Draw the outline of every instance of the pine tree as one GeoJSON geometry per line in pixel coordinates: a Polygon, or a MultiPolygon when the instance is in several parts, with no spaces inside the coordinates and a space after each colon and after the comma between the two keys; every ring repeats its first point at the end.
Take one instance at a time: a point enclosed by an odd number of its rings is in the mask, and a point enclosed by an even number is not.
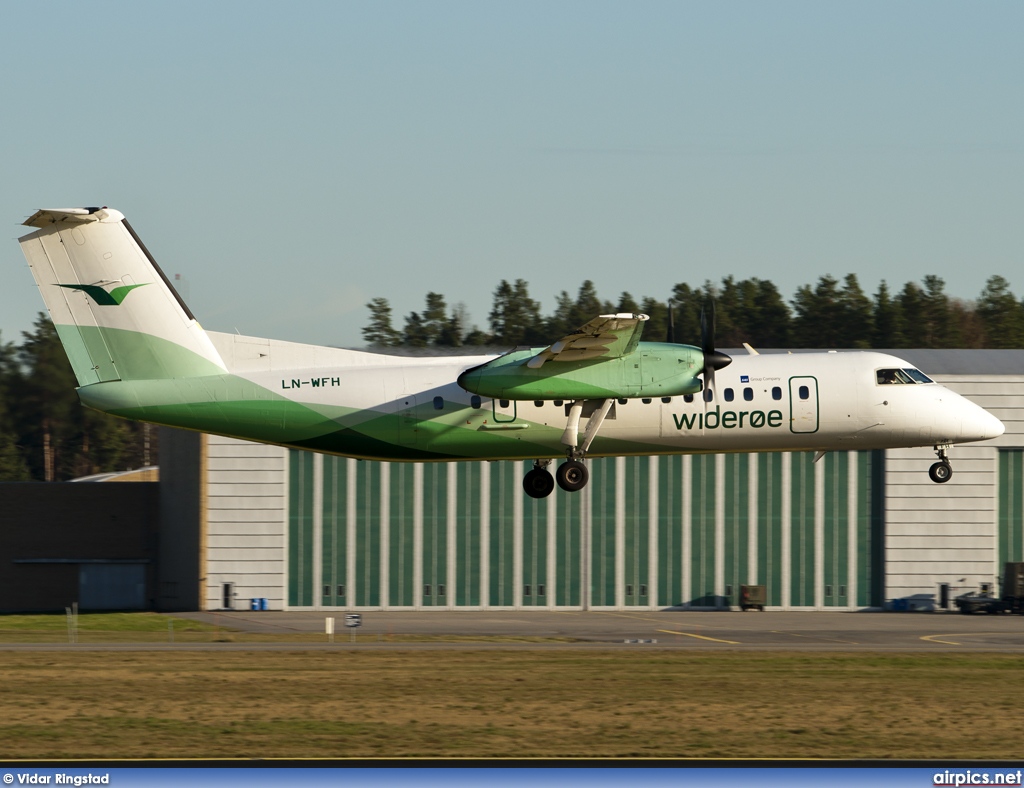
{"type": "Polygon", "coordinates": [[[890,295],[887,283],[883,279],[875,296],[873,306],[873,318],[872,347],[890,349],[905,347],[905,340],[903,332],[903,321],[900,306],[890,295]]]}
{"type": "Polygon", "coordinates": [[[369,324],[362,329],[363,339],[372,346],[391,347],[401,344],[401,334],[393,328],[391,320],[392,310],[387,299],[378,297],[371,300],[366,306],[370,311],[371,315],[369,324]]]}
{"type": "Polygon", "coordinates": [[[1010,290],[1009,282],[1001,276],[995,275],[988,279],[977,303],[976,311],[984,332],[984,346],[992,348],[1024,348],[1024,308],[1010,290]]]}

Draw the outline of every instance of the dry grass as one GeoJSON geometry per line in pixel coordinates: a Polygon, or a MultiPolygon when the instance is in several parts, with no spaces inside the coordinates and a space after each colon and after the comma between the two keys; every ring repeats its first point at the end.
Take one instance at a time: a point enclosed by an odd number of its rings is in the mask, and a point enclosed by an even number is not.
{"type": "Polygon", "coordinates": [[[1020,657],[997,655],[818,655],[661,652],[491,651],[339,651],[334,652],[0,653],[0,758],[288,757],[511,757],[882,758],[1019,758],[1023,729],[1024,674],[1020,657]],[[984,736],[969,735],[977,720],[984,720],[984,736]]]}

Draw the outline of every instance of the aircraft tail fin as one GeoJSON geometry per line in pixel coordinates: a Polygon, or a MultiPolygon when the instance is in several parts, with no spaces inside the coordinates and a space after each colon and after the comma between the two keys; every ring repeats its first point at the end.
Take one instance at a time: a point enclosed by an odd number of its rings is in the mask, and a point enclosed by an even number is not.
{"type": "Polygon", "coordinates": [[[18,239],[81,387],[102,381],[178,378],[225,373],[226,366],[212,343],[121,213],[107,207],[39,210],[23,224],[40,229],[18,239]]]}

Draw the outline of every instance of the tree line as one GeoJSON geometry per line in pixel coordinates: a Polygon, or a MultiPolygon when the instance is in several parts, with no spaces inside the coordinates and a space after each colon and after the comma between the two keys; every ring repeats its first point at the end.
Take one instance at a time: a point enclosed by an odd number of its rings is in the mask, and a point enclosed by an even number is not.
{"type": "Polygon", "coordinates": [[[77,383],[55,329],[47,316],[40,313],[31,332],[23,332],[21,344],[0,341],[0,481],[61,481],[97,473],[133,469],[157,462],[157,430],[147,425],[128,421],[82,407],[75,391],[77,383]]]}
{"type": "Polygon", "coordinates": [[[511,347],[520,345],[543,346],[563,337],[599,314],[622,312],[643,313],[651,316],[644,330],[644,340],[700,344],[700,312],[709,296],[715,299],[718,347],[738,347],[745,342],[760,348],[1018,348],[1024,346],[1024,303],[1012,293],[1009,282],[999,275],[990,276],[976,301],[948,296],[943,278],[931,275],[893,292],[884,280],[872,296],[866,294],[853,273],[840,280],[826,274],[813,285],[800,286],[788,302],[772,282],[756,278],[738,280],[729,275],[718,284],[708,281],[700,288],[678,283],[665,300],[622,293],[615,302],[599,298],[592,280],[583,281],[575,297],[563,290],[557,297],[554,312],[544,315],[524,280],[502,281],[496,288],[486,330],[470,324],[462,304],[449,308],[443,295],[429,291],[424,310],[407,315],[401,328],[396,327],[387,298],[374,298],[367,305],[371,318],[362,331],[365,342],[374,347],[443,348],[471,346],[511,347]]]}

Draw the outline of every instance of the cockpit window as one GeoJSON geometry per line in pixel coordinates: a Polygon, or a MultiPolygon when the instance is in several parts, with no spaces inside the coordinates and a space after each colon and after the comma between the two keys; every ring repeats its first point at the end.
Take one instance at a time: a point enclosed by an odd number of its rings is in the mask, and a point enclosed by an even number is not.
{"type": "Polygon", "coordinates": [[[934,383],[931,379],[915,368],[892,369],[880,369],[876,371],[876,379],[878,384],[913,384],[934,383]]]}

